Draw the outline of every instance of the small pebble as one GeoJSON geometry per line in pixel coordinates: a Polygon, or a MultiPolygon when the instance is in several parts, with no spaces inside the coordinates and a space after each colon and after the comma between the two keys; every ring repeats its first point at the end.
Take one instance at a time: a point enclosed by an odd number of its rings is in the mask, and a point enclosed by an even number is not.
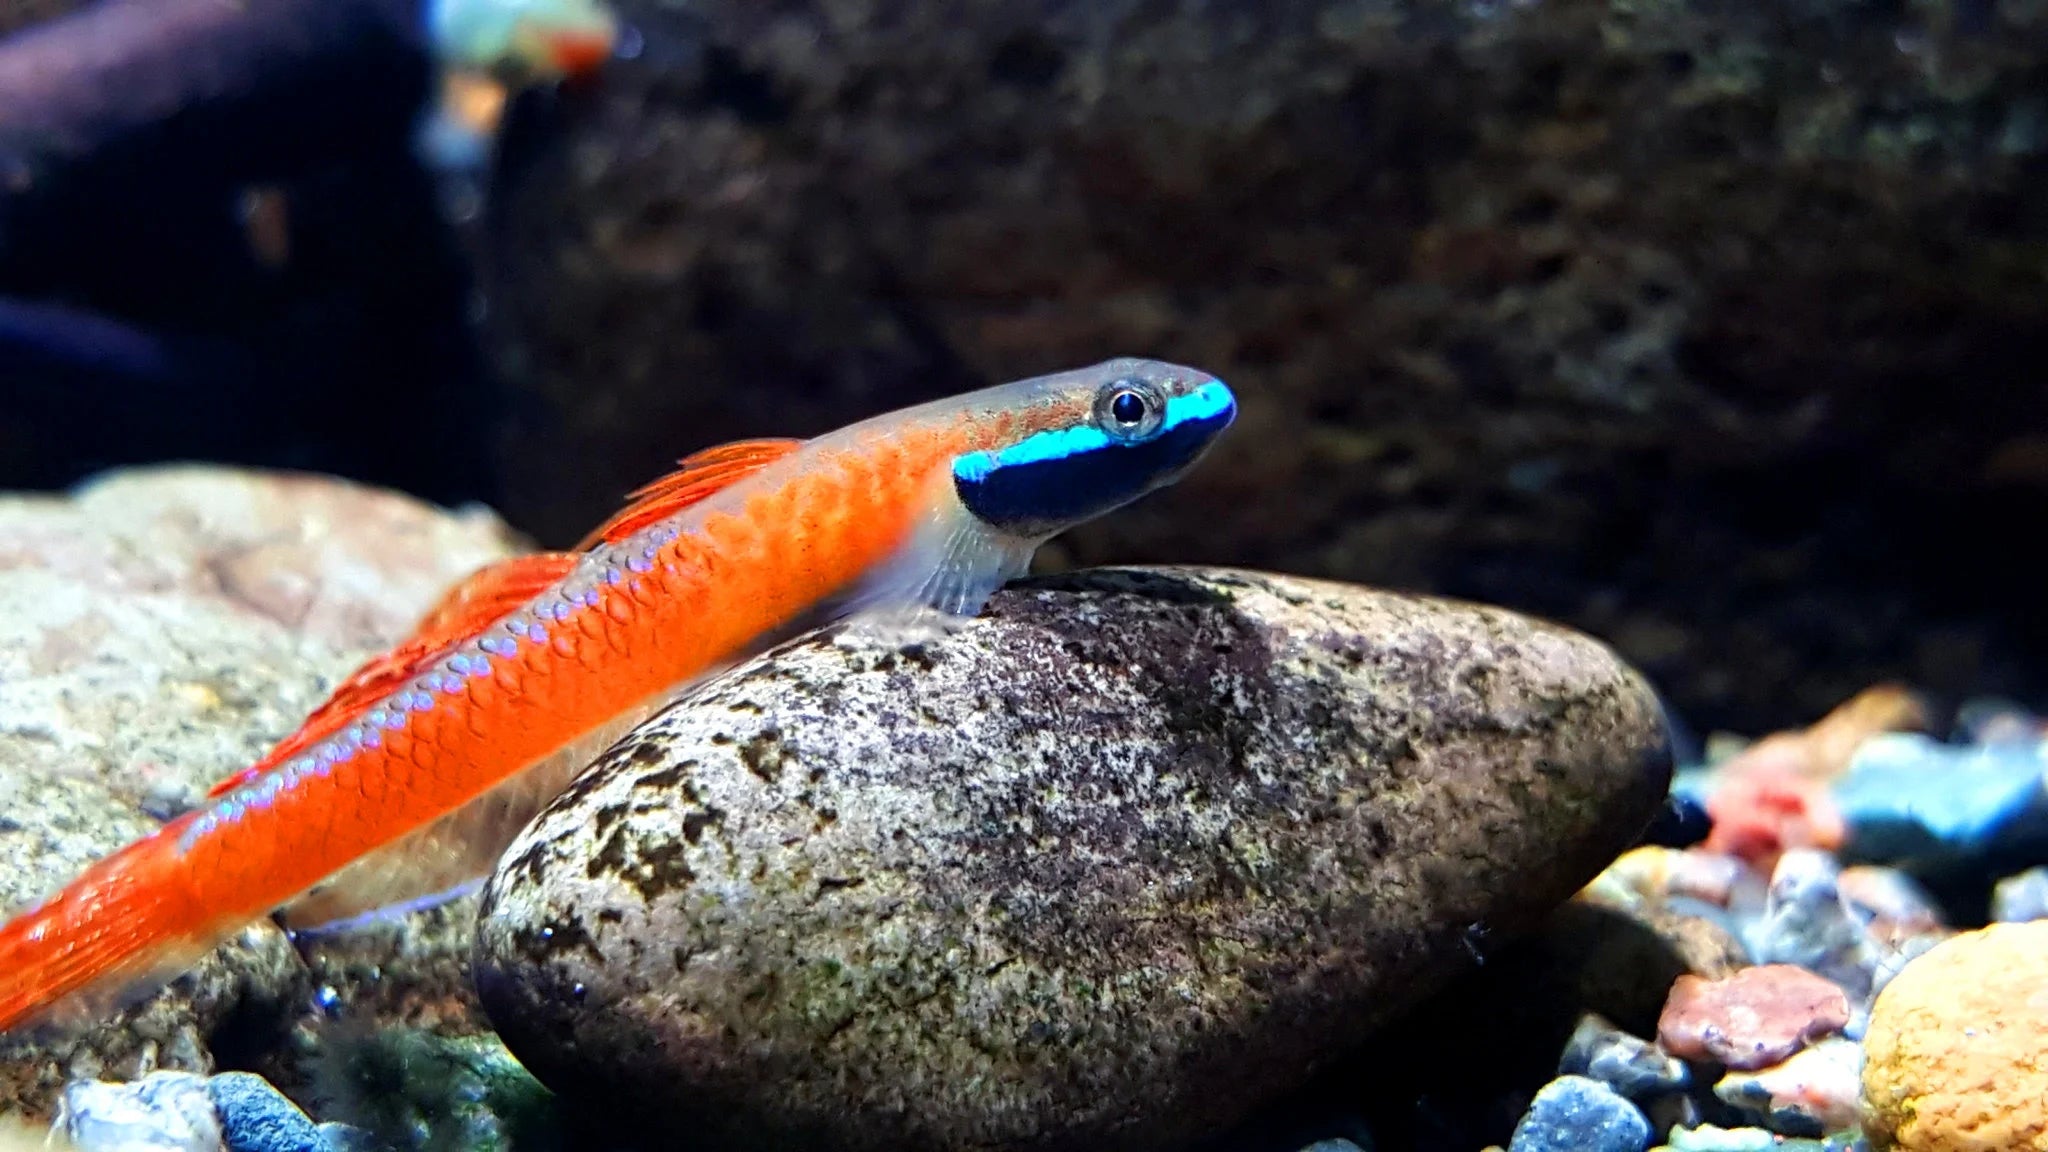
{"type": "Polygon", "coordinates": [[[216,1075],[207,1081],[206,1088],[219,1115],[227,1152],[323,1152],[328,1146],[318,1126],[300,1109],[262,1077],[248,1073],[232,1072],[216,1075]]]}
{"type": "Polygon", "coordinates": [[[1674,848],[1686,848],[1704,841],[1711,831],[1711,819],[1703,801],[1695,796],[1675,792],[1669,796],[1643,837],[1643,844],[1674,848]]]}
{"type": "Polygon", "coordinates": [[[1741,748],[1720,768],[1729,774],[1770,773],[1820,780],[1835,778],[1847,768],[1856,749],[1874,734],[1890,731],[1924,728],[1927,720],[1926,705],[1917,694],[1899,684],[1879,684],[1863,690],[1805,729],[1773,733],[1741,748]]]}
{"type": "MultiPolygon", "coordinates": [[[[1670,945],[1694,975],[1718,979],[1755,963],[1741,937],[1739,921],[1724,910],[1698,901],[1674,896],[1663,909],[1642,913],[1638,916],[1670,945]]],[[[1658,989],[1659,997],[1669,990],[1658,989]]]]}
{"type": "Polygon", "coordinates": [[[1702,1123],[1701,1103],[1690,1094],[1674,1094],[1664,1096],[1650,1102],[1645,1110],[1651,1123],[1653,1132],[1669,1132],[1676,1128],[1692,1127],[1702,1123]]]}
{"type": "Polygon", "coordinates": [[[2048,867],[2036,867],[1999,881],[1995,887],[1992,899],[1992,918],[2001,922],[2024,922],[2048,919],[2048,867]]]}
{"type": "Polygon", "coordinates": [[[386,1146],[373,1134],[361,1128],[339,1122],[328,1122],[317,1125],[325,1147],[330,1152],[387,1152],[386,1146]]]}
{"type": "Polygon", "coordinates": [[[1943,915],[1938,905],[1919,883],[1898,869],[1875,866],[1856,866],[1842,869],[1837,877],[1838,892],[1850,910],[1865,922],[1867,932],[1881,941],[1892,942],[1939,931],[1945,927],[1943,915]]]}
{"type": "Polygon", "coordinates": [[[388,1028],[337,1039],[326,1046],[313,1066],[313,1089],[324,1103],[324,1114],[339,1116],[369,1132],[406,1133],[408,1147],[458,1148],[465,1152],[509,1152],[514,1149],[557,1147],[561,1140],[553,1096],[520,1065],[494,1035],[442,1036],[427,1030],[388,1028]]]}
{"type": "Polygon", "coordinates": [[[202,1077],[187,1072],[159,1071],[132,1082],[75,1081],[64,1088],[52,1127],[52,1135],[64,1137],[77,1152],[222,1152],[222,1128],[202,1077]]]}
{"type": "Polygon", "coordinates": [[[1986,697],[1965,701],[1956,711],[1955,725],[1961,738],[1971,744],[2019,744],[2039,741],[2045,734],[2042,719],[2030,713],[2022,706],[2010,700],[1986,697]]]}
{"type": "Polygon", "coordinates": [[[1669,1056],[1649,1042],[1618,1029],[1598,1015],[1588,1013],[1581,1020],[1567,1044],[1557,1071],[1562,1075],[1581,1075],[1603,1082],[1628,1099],[1641,1102],[1685,1088],[1689,1078],[1685,1064],[1669,1056]]]}
{"type": "Polygon", "coordinates": [[[1850,1020],[1850,1008],[1844,991],[1831,981],[1792,965],[1772,964],[1745,969],[1718,981],[1682,974],[1672,987],[1659,1022],[1659,1041],[1667,1052],[1686,1060],[1714,1061],[1732,1069],[1753,1070],[1781,1063],[1808,1042],[1840,1031],[1850,1020]]]}
{"type": "Polygon", "coordinates": [[[1826,782],[1791,774],[1762,769],[1728,774],[1706,799],[1714,825],[1704,846],[1707,851],[1737,856],[1763,872],[1773,869],[1782,852],[1803,848],[1834,850],[1842,845],[1847,829],[1826,782]]]}
{"type": "MultiPolygon", "coordinates": [[[[1941,932],[1912,937],[1882,949],[1874,980],[1872,1003],[1883,990],[1911,961],[1924,954],[1955,934],[1948,929],[1941,932]]],[[[1862,1006],[1854,1015],[1858,1016],[1844,1032],[1859,1039],[1867,1028],[1869,1006],[1862,1006]]]]}
{"type": "Polygon", "coordinates": [[[1648,1121],[1637,1108],[1600,1081],[1580,1076],[1565,1076],[1552,1081],[1539,1091],[1513,1134],[1509,1152],[1644,1152],[1652,1138],[1648,1121]]]}
{"type": "Polygon", "coordinates": [[[1761,964],[1795,965],[1834,982],[1846,992],[1853,1007],[1863,1007],[1872,991],[1881,953],[1858,917],[1845,902],[1838,887],[1839,867],[1831,855],[1811,850],[1785,852],[1772,875],[1766,911],[1747,934],[1751,952],[1761,964]]]}
{"type": "Polygon", "coordinates": [[[1734,857],[1697,850],[1684,850],[1645,845],[1623,854],[1589,885],[1585,894],[1598,902],[1626,910],[1661,904],[1673,899],[1686,898],[1723,908],[1744,871],[1743,863],[1734,857]]]}
{"type": "Polygon", "coordinates": [[[1715,1094],[1727,1103],[1762,1115],[1764,1126],[1785,1135],[1817,1137],[1854,1128],[1857,1124],[1862,1054],[1857,1042],[1836,1036],[1802,1050],[1778,1066],[1751,1072],[1730,1072],[1715,1088],[1715,1094]]]}
{"type": "Polygon", "coordinates": [[[1868,1145],[1853,1133],[1844,1133],[1822,1139],[1784,1138],[1765,1129],[1750,1127],[1727,1129],[1706,1124],[1697,1127],[1673,1129],[1668,1144],[1658,1152],[1737,1152],[1869,1152],[1868,1145]]]}
{"type": "Polygon", "coordinates": [[[1667,1146],[1673,1152],[1773,1152],[1781,1146],[1779,1136],[1765,1129],[1752,1127],[1728,1129],[1707,1124],[1692,1128],[1674,1129],[1670,1134],[1667,1146]]]}

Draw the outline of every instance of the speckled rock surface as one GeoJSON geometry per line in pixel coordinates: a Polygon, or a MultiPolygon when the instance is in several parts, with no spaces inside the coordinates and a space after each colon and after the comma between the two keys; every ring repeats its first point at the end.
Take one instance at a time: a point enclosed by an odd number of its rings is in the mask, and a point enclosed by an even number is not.
{"type": "Polygon", "coordinates": [[[335,680],[371,651],[396,640],[454,580],[511,551],[514,541],[497,517],[481,511],[452,514],[396,494],[318,478],[195,467],[170,467],[117,473],[70,496],[19,496],[0,499],[0,768],[33,773],[91,776],[160,810],[190,806],[214,780],[247,765],[298,723],[335,680]]]}
{"type": "MultiPolygon", "coordinates": [[[[364,656],[399,637],[450,583],[514,547],[502,524],[486,512],[452,514],[397,495],[310,477],[176,466],[116,474],[71,496],[0,496],[0,910],[13,910],[55,889],[89,864],[197,801],[212,782],[259,757],[364,656]]],[[[283,1012],[307,990],[306,970],[274,927],[263,921],[188,976],[125,1014],[82,1027],[0,1041],[0,1104],[43,1115],[66,1076],[129,1077],[156,1067],[211,1070],[210,1034],[237,1012],[283,1012]]],[[[387,950],[385,974],[403,978],[459,968],[466,946],[414,935],[387,950]]]]}
{"type": "Polygon", "coordinates": [[[1157,1149],[1218,1128],[1348,1048],[1470,959],[1472,928],[1509,940],[1582,884],[1647,824],[1670,772],[1661,716],[1643,682],[1596,642],[1503,612],[1302,580],[1221,571],[1129,569],[1013,587],[949,637],[918,643],[860,626],[806,636],[708,686],[618,744],[508,850],[486,893],[477,946],[479,993],[514,1054],[571,1102],[613,1119],[636,1109],[701,1148],[1157,1149]]]}
{"type": "Polygon", "coordinates": [[[1866,1130],[1875,1149],[1918,1152],[2048,1152],[2048,971],[2048,920],[2018,924],[1998,924],[1950,939],[1909,963],[1878,996],[1866,1035],[1862,1081],[1866,1130]]]}
{"type": "MultiPolygon", "coordinates": [[[[295,987],[301,968],[289,945],[275,927],[264,921],[250,926],[166,990],[101,1023],[57,1022],[42,1030],[0,1037],[0,1114],[13,1109],[46,1118],[68,1080],[129,1080],[157,1070],[212,1071],[210,1036],[239,1006],[268,1004],[271,1010],[295,987]]],[[[0,907],[13,910],[65,882],[97,858],[150,831],[156,823],[93,781],[20,773],[0,763],[0,907]]]]}

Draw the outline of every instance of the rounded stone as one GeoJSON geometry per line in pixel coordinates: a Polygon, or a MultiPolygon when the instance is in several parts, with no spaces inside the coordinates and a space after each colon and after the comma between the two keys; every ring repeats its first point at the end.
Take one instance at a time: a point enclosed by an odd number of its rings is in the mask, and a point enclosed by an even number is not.
{"type": "Polygon", "coordinates": [[[1875,1149],[1921,1152],[2048,1152],[2048,1032],[2048,921],[1995,925],[1946,940],[1908,964],[1878,996],[1864,1040],[1863,1090],[1866,1131],[1875,1149]]]}
{"type": "Polygon", "coordinates": [[[1583,884],[1647,825],[1669,784],[1669,750],[1659,707],[1644,681],[1596,641],[1503,611],[1278,576],[1203,570],[1106,570],[1012,586],[974,620],[917,640],[865,623],[813,632],[704,686],[615,746],[510,846],[485,892],[475,960],[480,996],[514,1054],[575,1107],[614,1123],[634,1115],[703,1149],[1144,1149],[1170,1146],[1229,1124],[1363,1039],[1394,1012],[1474,962],[1473,938],[1512,938],[1583,884]]]}
{"type": "Polygon", "coordinates": [[[1711,1061],[1736,1070],[1754,1070],[1778,1064],[1814,1040],[1842,1031],[1851,1018],[1847,995],[1836,983],[1792,964],[1769,964],[1742,970],[1717,981],[1681,975],[1672,987],[1657,1029],[1659,1041],[1668,1052],[1685,1060],[1711,1061]]]}
{"type": "Polygon", "coordinates": [[[1601,1081],[1581,1076],[1562,1076],[1539,1091],[1514,1134],[1508,1152],[1642,1152],[1651,1142],[1650,1126],[1641,1111],[1601,1081]]]}

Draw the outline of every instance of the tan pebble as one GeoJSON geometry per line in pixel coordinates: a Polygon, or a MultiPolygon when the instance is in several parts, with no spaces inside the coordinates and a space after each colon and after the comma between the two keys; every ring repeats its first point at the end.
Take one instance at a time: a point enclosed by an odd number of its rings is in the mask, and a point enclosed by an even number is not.
{"type": "Polygon", "coordinates": [[[1742,861],[1732,856],[1711,852],[1642,846],[1623,854],[1588,885],[1583,895],[1594,902],[1627,909],[1661,904],[1670,897],[1683,896],[1724,907],[1745,869],[1742,861]]]}
{"type": "Polygon", "coordinates": [[[1851,1129],[1857,1124],[1861,1050],[1856,1042],[1836,1036],[1801,1051],[1784,1062],[1759,1071],[1730,1073],[1715,1088],[1716,1095],[1730,1104],[1750,1108],[1768,1115],[1795,1115],[1819,1124],[1826,1133],[1851,1129]]]}
{"type": "Polygon", "coordinates": [[[1845,771],[1856,748],[1868,737],[1882,732],[1924,729],[1927,719],[1925,703],[1914,692],[1896,684],[1878,684],[1859,693],[1804,730],[1776,733],[1750,745],[1723,767],[1725,772],[1738,773],[1753,771],[1786,772],[1812,779],[1829,780],[1845,771]]]}
{"type": "Polygon", "coordinates": [[[2048,991],[2048,921],[1997,925],[1949,939],[1908,964],[1886,987],[1875,1004],[1866,1036],[1862,1084],[1866,1132],[1874,1149],[1907,1152],[2048,1152],[2048,991]]]}
{"type": "Polygon", "coordinates": [[[221,707],[223,702],[219,692],[207,684],[183,680],[170,686],[170,694],[177,701],[195,711],[202,712],[212,711],[221,707]]]}
{"type": "Polygon", "coordinates": [[[1870,935],[1882,940],[1895,941],[1939,931],[1944,928],[1940,910],[1932,899],[1918,883],[1896,869],[1871,866],[1855,866],[1841,869],[1837,882],[1841,897],[1870,921],[1870,935]]]}

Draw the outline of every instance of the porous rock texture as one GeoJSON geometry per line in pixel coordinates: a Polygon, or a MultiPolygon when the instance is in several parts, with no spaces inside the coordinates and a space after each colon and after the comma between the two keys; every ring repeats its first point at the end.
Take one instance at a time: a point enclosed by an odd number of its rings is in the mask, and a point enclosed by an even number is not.
{"type": "Polygon", "coordinates": [[[1994,925],[1947,940],[1910,962],[1878,995],[1866,1035],[1862,1080],[1866,1131],[1875,1149],[1894,1152],[2048,1152],[2048,960],[2048,921],[1994,925]]]}

